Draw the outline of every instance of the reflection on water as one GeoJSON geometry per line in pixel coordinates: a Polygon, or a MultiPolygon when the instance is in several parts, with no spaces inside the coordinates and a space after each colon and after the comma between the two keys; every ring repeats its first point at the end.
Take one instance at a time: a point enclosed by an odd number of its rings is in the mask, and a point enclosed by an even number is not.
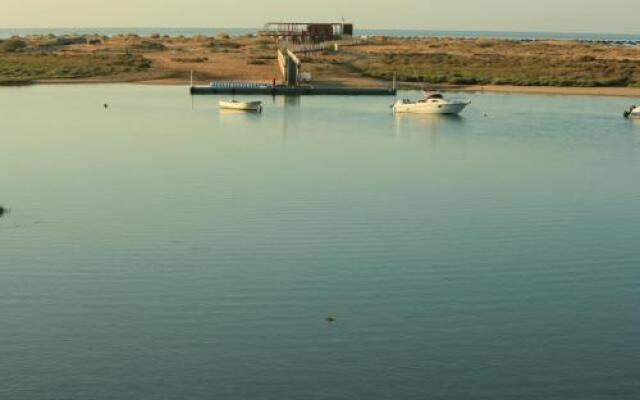
{"type": "Polygon", "coordinates": [[[282,126],[281,130],[282,134],[282,145],[284,150],[286,147],[287,141],[291,131],[298,131],[300,126],[300,113],[298,109],[302,103],[302,96],[278,96],[273,104],[282,108],[282,126]]]}
{"type": "Polygon", "coordinates": [[[631,117],[630,122],[634,136],[633,139],[634,147],[636,148],[640,147],[640,118],[632,118],[631,117]]]}
{"type": "Polygon", "coordinates": [[[223,119],[229,117],[242,117],[253,118],[261,116],[261,113],[256,111],[243,110],[223,109],[221,108],[218,110],[222,120],[223,119]]]}
{"type": "MultiPolygon", "coordinates": [[[[218,114],[218,122],[226,125],[231,125],[244,126],[245,124],[254,125],[259,124],[262,117],[263,112],[252,111],[246,110],[241,110],[227,109],[216,107],[217,108],[214,112],[218,114]]],[[[264,112],[264,106],[263,109],[264,112]]],[[[212,115],[213,118],[213,112],[212,115]]]]}
{"type": "Polygon", "coordinates": [[[0,227],[0,399],[287,399],[425,399],[526,399],[640,398],[640,386],[636,373],[640,350],[638,331],[640,230],[640,153],[636,150],[639,126],[619,116],[627,100],[592,97],[472,95],[473,105],[459,118],[418,115],[392,115],[387,97],[241,97],[237,100],[263,100],[263,114],[218,111],[219,96],[186,97],[184,88],[110,85],[0,88],[0,172],[0,202],[17,210],[0,227]],[[101,107],[107,98],[111,106],[106,113],[101,107]],[[335,324],[327,324],[326,317],[336,315],[335,324]]]}
{"type": "Polygon", "coordinates": [[[299,107],[302,103],[302,96],[280,96],[281,101],[282,100],[285,107],[299,107]]]}
{"type": "Polygon", "coordinates": [[[464,122],[464,117],[457,115],[414,114],[409,114],[400,113],[394,114],[395,120],[395,136],[398,138],[408,135],[426,136],[435,141],[437,133],[451,131],[449,132],[459,131],[458,129],[464,122]]]}

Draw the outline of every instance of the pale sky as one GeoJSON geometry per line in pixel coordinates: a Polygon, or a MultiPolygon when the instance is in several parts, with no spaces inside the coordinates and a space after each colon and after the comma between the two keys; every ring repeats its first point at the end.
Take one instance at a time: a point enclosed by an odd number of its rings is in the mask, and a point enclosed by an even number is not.
{"type": "Polygon", "coordinates": [[[612,33],[640,33],[640,22],[631,0],[478,0],[446,1],[438,0],[204,0],[0,0],[0,28],[89,27],[260,27],[267,21],[283,20],[331,22],[340,20],[343,16],[359,28],[451,30],[536,31],[612,33]]]}

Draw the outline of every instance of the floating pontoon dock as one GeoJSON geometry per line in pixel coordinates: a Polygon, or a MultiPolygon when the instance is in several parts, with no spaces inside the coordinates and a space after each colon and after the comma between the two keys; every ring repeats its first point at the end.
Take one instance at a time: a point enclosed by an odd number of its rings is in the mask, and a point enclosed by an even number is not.
{"type": "Polygon", "coordinates": [[[288,95],[292,96],[301,95],[330,95],[335,96],[339,95],[346,96],[357,96],[361,95],[368,96],[396,96],[396,90],[392,88],[354,88],[332,87],[298,86],[278,86],[257,85],[253,86],[236,87],[234,86],[225,87],[217,86],[194,86],[190,88],[191,95],[210,95],[221,94],[244,95],[288,95]]]}

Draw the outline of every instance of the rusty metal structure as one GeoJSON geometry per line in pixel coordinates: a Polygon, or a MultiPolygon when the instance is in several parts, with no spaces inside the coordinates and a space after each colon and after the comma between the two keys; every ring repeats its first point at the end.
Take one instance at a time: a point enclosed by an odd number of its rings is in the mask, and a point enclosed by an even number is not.
{"type": "Polygon", "coordinates": [[[308,23],[286,22],[272,22],[265,24],[264,30],[260,31],[259,35],[265,37],[272,37],[278,40],[290,41],[296,43],[319,43],[327,41],[350,39],[353,35],[353,24],[341,22],[339,23],[308,23]]]}

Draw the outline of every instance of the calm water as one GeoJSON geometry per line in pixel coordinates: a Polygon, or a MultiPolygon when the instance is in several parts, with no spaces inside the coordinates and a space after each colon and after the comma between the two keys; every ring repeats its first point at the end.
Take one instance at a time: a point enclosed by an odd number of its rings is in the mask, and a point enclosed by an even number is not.
{"type": "MultiPolygon", "coordinates": [[[[466,38],[488,38],[511,39],[515,40],[534,39],[581,40],[593,41],[640,42],[640,34],[590,33],[568,32],[521,32],[499,31],[460,31],[438,30],[382,29],[356,29],[356,35],[380,35],[400,37],[443,37],[466,38]]],[[[97,34],[111,36],[121,34],[134,33],[147,36],[156,33],[173,36],[183,35],[187,37],[201,35],[211,36],[221,32],[237,35],[254,34],[262,28],[177,28],[159,27],[149,28],[131,27],[128,28],[0,28],[0,38],[6,38],[16,35],[46,35],[52,33],[57,35],[74,34],[97,34]]]]}
{"type": "Polygon", "coordinates": [[[263,116],[217,112],[216,97],[189,98],[185,88],[116,85],[0,88],[0,203],[12,211],[0,220],[0,399],[96,399],[636,399],[640,397],[640,127],[620,115],[631,99],[475,94],[465,118],[395,117],[389,111],[390,98],[267,98],[263,116]],[[324,322],[328,315],[338,316],[334,326],[324,322]]]}

